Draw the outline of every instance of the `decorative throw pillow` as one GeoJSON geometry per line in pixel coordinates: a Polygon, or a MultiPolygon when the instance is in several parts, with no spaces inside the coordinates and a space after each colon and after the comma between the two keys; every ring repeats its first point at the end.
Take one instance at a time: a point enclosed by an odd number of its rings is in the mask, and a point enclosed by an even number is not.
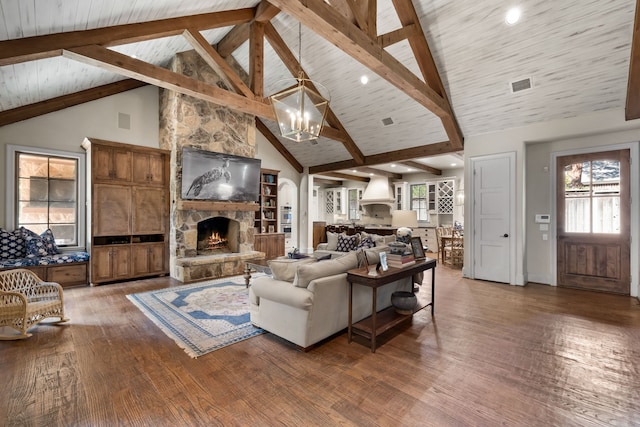
{"type": "Polygon", "coordinates": [[[294,281],[295,276],[298,266],[312,262],[317,261],[313,258],[309,257],[310,258],[299,259],[275,259],[268,262],[268,264],[272,272],[274,278],[277,280],[292,282],[294,281]]]}
{"type": "Polygon", "coordinates": [[[316,258],[317,261],[328,260],[330,260],[332,257],[331,253],[326,255],[320,256],[316,258]]]}
{"type": "Polygon", "coordinates": [[[0,259],[16,259],[25,257],[26,253],[24,239],[20,230],[8,231],[0,228],[0,259]]]}
{"type": "Polygon", "coordinates": [[[38,235],[32,231],[21,226],[21,230],[26,244],[26,257],[38,257],[57,254],[58,250],[53,234],[50,229],[45,230],[41,235],[38,235]]]}
{"type": "Polygon", "coordinates": [[[327,237],[327,246],[326,250],[332,251],[336,251],[337,250],[338,238],[339,233],[337,233],[326,231],[327,237]]]}
{"type": "Polygon", "coordinates": [[[336,250],[342,252],[348,252],[356,249],[357,245],[357,238],[355,235],[349,236],[344,235],[340,234],[342,235],[338,235],[338,241],[337,245],[336,250]]]}
{"type": "Polygon", "coordinates": [[[357,249],[367,249],[376,246],[376,244],[370,236],[366,236],[368,237],[361,238],[361,239],[356,248],[357,249]]]}

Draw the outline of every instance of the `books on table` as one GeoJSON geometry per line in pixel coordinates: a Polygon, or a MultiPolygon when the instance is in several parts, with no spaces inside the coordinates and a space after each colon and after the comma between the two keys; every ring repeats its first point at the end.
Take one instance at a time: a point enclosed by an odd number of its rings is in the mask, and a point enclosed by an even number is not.
{"type": "Polygon", "coordinates": [[[387,262],[389,266],[397,268],[402,268],[410,265],[415,264],[415,258],[413,254],[409,253],[410,254],[387,254],[387,262]]]}

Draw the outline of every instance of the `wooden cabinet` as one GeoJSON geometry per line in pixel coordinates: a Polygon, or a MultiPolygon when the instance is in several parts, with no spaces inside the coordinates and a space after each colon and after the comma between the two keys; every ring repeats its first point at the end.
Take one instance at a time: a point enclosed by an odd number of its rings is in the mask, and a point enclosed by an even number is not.
{"type": "Polygon", "coordinates": [[[322,243],[326,242],[326,221],[314,221],[312,226],[313,234],[313,250],[317,249],[318,245],[322,243]]]}
{"type": "Polygon", "coordinates": [[[107,184],[94,184],[92,198],[92,236],[106,236],[127,235],[131,234],[131,187],[127,186],[107,184]]]}
{"type": "Polygon", "coordinates": [[[279,170],[261,169],[261,176],[259,201],[260,209],[256,212],[254,224],[256,234],[263,233],[275,233],[278,229],[278,178],[279,170]]]}
{"type": "Polygon", "coordinates": [[[166,179],[164,169],[165,157],[165,153],[133,153],[132,164],[133,162],[133,180],[134,182],[160,186],[164,185],[166,179]]]}
{"type": "Polygon", "coordinates": [[[130,264],[131,256],[131,248],[127,245],[111,245],[99,246],[97,245],[92,248],[91,259],[91,273],[92,281],[97,283],[125,279],[129,278],[131,274],[131,268],[130,264]]]}
{"type": "Polygon", "coordinates": [[[166,268],[166,243],[151,243],[147,244],[132,245],[132,276],[140,276],[161,274],[165,272],[166,268]]]}
{"type": "Polygon", "coordinates": [[[136,277],[167,274],[169,270],[168,237],[169,223],[169,162],[170,156],[168,151],[88,138],[83,144],[91,159],[92,168],[88,178],[91,185],[91,238],[89,245],[91,249],[90,274],[92,284],[130,279],[136,277]]]}
{"type": "Polygon", "coordinates": [[[254,250],[266,253],[265,254],[265,259],[270,260],[284,255],[285,251],[285,240],[284,233],[264,233],[254,235],[254,250]]]}
{"type": "Polygon", "coordinates": [[[169,213],[164,208],[167,204],[166,200],[168,196],[163,188],[152,188],[134,187],[133,192],[132,211],[133,209],[132,222],[132,234],[161,234],[166,232],[168,219],[165,214],[169,213]]]}
{"type": "Polygon", "coordinates": [[[132,154],[129,150],[110,146],[96,146],[92,154],[92,163],[91,161],[92,172],[95,180],[119,181],[128,182],[132,180],[132,154]]]}

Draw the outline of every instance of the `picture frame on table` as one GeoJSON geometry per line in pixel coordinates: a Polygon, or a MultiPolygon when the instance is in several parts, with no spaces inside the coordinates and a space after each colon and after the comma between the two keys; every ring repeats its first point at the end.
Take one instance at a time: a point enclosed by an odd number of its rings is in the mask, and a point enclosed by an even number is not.
{"type": "Polygon", "coordinates": [[[419,236],[416,236],[411,238],[411,245],[413,254],[415,259],[418,260],[425,259],[426,257],[421,239],[419,236]]]}

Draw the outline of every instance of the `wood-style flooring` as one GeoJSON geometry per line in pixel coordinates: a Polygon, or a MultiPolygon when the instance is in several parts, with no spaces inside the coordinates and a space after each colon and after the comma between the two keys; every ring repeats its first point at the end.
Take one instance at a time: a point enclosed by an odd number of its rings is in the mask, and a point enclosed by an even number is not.
{"type": "Polygon", "coordinates": [[[334,426],[571,426],[640,425],[640,306],[635,298],[538,285],[518,287],[461,278],[460,270],[438,267],[436,271],[436,311],[433,319],[426,309],[415,316],[412,323],[387,333],[375,354],[359,342],[347,343],[346,332],[306,353],[270,334],[258,336],[193,360],[125,298],[126,294],[179,285],[179,281],[163,278],[65,290],[65,304],[70,323],[60,326],[40,325],[33,329],[33,337],[24,341],[0,342],[0,424],[12,426],[334,426]]]}

